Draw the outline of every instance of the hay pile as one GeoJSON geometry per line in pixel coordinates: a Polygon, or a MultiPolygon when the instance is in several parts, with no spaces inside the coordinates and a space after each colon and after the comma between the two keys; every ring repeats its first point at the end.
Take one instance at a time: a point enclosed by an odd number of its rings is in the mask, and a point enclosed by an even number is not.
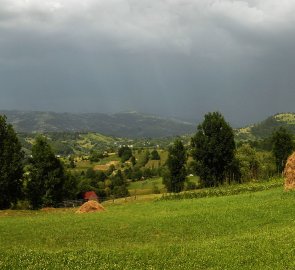
{"type": "Polygon", "coordinates": [[[83,213],[96,212],[105,211],[105,208],[100,204],[96,201],[92,200],[91,200],[87,202],[82,205],[76,212],[77,213],[83,213]]]}
{"type": "Polygon", "coordinates": [[[284,171],[285,189],[286,190],[288,190],[295,189],[295,152],[288,158],[284,171]]]}

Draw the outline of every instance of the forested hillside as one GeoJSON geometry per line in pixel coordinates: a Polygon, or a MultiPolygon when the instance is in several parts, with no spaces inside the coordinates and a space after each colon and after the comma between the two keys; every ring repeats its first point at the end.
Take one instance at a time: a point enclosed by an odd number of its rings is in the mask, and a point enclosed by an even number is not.
{"type": "Polygon", "coordinates": [[[255,140],[264,139],[268,137],[272,134],[274,130],[280,127],[284,127],[292,133],[295,134],[295,113],[280,113],[269,117],[263,121],[259,123],[251,125],[248,126],[243,128],[237,129],[235,131],[236,139],[239,140],[255,140]]]}

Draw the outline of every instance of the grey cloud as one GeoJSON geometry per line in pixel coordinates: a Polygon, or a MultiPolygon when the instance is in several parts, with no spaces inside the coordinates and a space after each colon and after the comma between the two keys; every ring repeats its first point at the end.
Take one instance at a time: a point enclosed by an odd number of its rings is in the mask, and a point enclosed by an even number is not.
{"type": "Polygon", "coordinates": [[[294,44],[294,22],[293,13],[295,6],[294,1],[257,0],[253,1],[205,0],[196,1],[190,0],[98,0],[73,1],[69,0],[29,0],[25,1],[11,0],[2,0],[0,8],[0,107],[4,109],[10,108],[67,111],[96,111],[115,112],[125,110],[136,110],[190,119],[199,119],[206,112],[212,110],[221,110],[232,123],[239,125],[261,119],[265,116],[280,111],[292,111],[295,98],[293,69],[295,65],[294,44]]]}

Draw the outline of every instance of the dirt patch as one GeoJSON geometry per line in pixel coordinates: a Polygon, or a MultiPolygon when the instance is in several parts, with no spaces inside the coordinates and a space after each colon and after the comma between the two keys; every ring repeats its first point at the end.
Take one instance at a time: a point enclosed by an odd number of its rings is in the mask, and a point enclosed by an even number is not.
{"type": "Polygon", "coordinates": [[[98,165],[94,166],[93,170],[94,168],[94,170],[107,171],[111,165],[115,166],[116,167],[119,163],[119,161],[111,161],[106,164],[104,165],[98,165]]]}
{"type": "Polygon", "coordinates": [[[109,167],[108,165],[96,165],[93,169],[93,170],[98,171],[106,171],[110,168],[109,167]]]}
{"type": "Polygon", "coordinates": [[[288,158],[284,171],[285,189],[286,190],[290,190],[295,189],[295,152],[288,158]]]}
{"type": "Polygon", "coordinates": [[[96,212],[105,211],[105,208],[100,204],[96,201],[92,200],[91,200],[87,202],[82,205],[76,212],[77,213],[85,213],[96,212]]]}

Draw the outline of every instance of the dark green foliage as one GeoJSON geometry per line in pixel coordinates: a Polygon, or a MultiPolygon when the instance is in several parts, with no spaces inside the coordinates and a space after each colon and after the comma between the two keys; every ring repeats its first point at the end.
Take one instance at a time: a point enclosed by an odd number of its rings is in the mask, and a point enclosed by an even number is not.
{"type": "Polygon", "coordinates": [[[294,149],[293,137],[290,132],[286,129],[282,127],[281,127],[275,131],[272,136],[272,142],[273,144],[272,151],[275,158],[278,173],[282,172],[285,166],[287,159],[294,149]]]}
{"type": "Polygon", "coordinates": [[[256,125],[252,128],[252,132],[256,137],[263,138],[269,137],[271,134],[273,129],[276,128],[277,128],[283,124],[281,123],[274,118],[274,116],[270,116],[272,117],[268,117],[267,119],[256,125]]]}
{"type": "Polygon", "coordinates": [[[75,161],[72,155],[71,157],[70,155],[69,160],[68,167],[71,168],[75,168],[76,166],[75,161]]]}
{"type": "Polygon", "coordinates": [[[132,155],[131,159],[130,159],[132,166],[135,166],[136,164],[136,158],[132,155]]]}
{"type": "Polygon", "coordinates": [[[78,186],[78,190],[80,195],[82,196],[82,194],[88,191],[95,191],[95,192],[97,191],[97,187],[94,187],[93,184],[92,180],[88,178],[81,178],[79,181],[78,186]]]}
{"type": "Polygon", "coordinates": [[[106,175],[109,176],[115,171],[115,167],[112,163],[112,166],[111,164],[106,172],[106,175]]]}
{"type": "Polygon", "coordinates": [[[229,184],[233,183],[231,182],[241,183],[242,179],[241,166],[240,162],[235,156],[231,162],[230,162],[226,168],[225,176],[228,183],[229,184]]]}
{"type": "Polygon", "coordinates": [[[0,116],[0,209],[4,209],[9,208],[12,204],[16,202],[21,195],[21,187],[22,185],[21,180],[23,173],[23,161],[24,155],[21,149],[21,145],[11,125],[7,124],[5,116],[0,116]]]}
{"type": "Polygon", "coordinates": [[[149,168],[143,168],[142,171],[142,175],[145,179],[150,178],[153,176],[153,173],[151,169],[149,168]]]}
{"type": "Polygon", "coordinates": [[[57,206],[65,197],[65,185],[67,178],[64,168],[60,160],[56,158],[50,146],[47,142],[45,138],[41,137],[37,137],[36,141],[32,149],[32,154],[31,165],[29,169],[29,177],[27,185],[27,195],[29,200],[31,204],[34,209],[39,208],[42,206],[57,206]]]}
{"type": "Polygon", "coordinates": [[[251,146],[253,148],[260,151],[271,151],[272,149],[272,144],[271,137],[268,137],[263,139],[257,140],[251,140],[241,141],[237,142],[237,146],[238,148],[246,144],[251,146]]]}
{"type": "Polygon", "coordinates": [[[133,169],[132,171],[132,168],[128,167],[124,169],[123,172],[125,178],[127,179],[131,179],[133,169]]]}
{"type": "Polygon", "coordinates": [[[203,123],[198,126],[197,132],[191,141],[192,148],[192,155],[196,162],[196,172],[200,177],[202,185],[206,187],[217,186],[224,183],[226,178],[227,173],[231,170],[231,167],[234,163],[234,155],[235,147],[234,134],[232,129],[219,112],[215,112],[206,114],[203,123]]]}
{"type": "Polygon", "coordinates": [[[85,177],[91,179],[95,179],[96,177],[96,172],[91,168],[87,169],[86,172],[85,177]]]}
{"type": "Polygon", "coordinates": [[[131,179],[134,181],[142,179],[143,175],[141,170],[137,167],[134,167],[134,168],[131,173],[131,179]]]}
{"type": "Polygon", "coordinates": [[[80,176],[78,187],[78,192],[76,193],[80,194],[81,198],[82,194],[88,191],[93,191],[99,196],[100,200],[105,200],[106,196],[106,188],[105,181],[107,177],[105,173],[101,171],[95,171],[92,169],[88,169],[85,174],[80,176]]]}
{"type": "Polygon", "coordinates": [[[123,147],[119,148],[118,153],[118,155],[121,159],[122,163],[123,163],[128,160],[132,157],[132,150],[127,146],[121,146],[123,147]]]}
{"type": "Polygon", "coordinates": [[[104,154],[100,152],[96,151],[91,151],[90,154],[89,160],[92,162],[97,162],[104,158],[104,154]]]}
{"type": "Polygon", "coordinates": [[[124,197],[129,195],[126,182],[122,173],[121,170],[118,170],[116,174],[111,178],[112,185],[112,189],[111,193],[116,197],[124,197]]]}
{"type": "Polygon", "coordinates": [[[154,160],[160,160],[160,156],[157,150],[154,149],[151,153],[150,156],[151,158],[149,159],[154,160]]]}
{"type": "Polygon", "coordinates": [[[106,174],[102,171],[96,171],[96,177],[98,181],[102,182],[106,180],[107,178],[106,174]]]}
{"type": "Polygon", "coordinates": [[[168,192],[179,192],[183,190],[184,188],[184,183],[186,179],[186,168],[185,168],[187,157],[186,151],[182,143],[179,139],[176,139],[173,145],[169,149],[168,157],[167,162],[167,170],[165,174],[164,172],[163,183],[166,187],[168,192]]]}
{"type": "Polygon", "coordinates": [[[65,178],[64,187],[63,185],[64,194],[64,198],[67,199],[76,199],[79,192],[78,188],[79,178],[77,175],[75,175],[68,173],[65,178]]]}
{"type": "Polygon", "coordinates": [[[248,181],[254,179],[258,179],[260,171],[260,164],[257,153],[249,144],[245,144],[243,145],[237,149],[237,153],[236,156],[240,163],[240,165],[243,181],[248,181]]]}

